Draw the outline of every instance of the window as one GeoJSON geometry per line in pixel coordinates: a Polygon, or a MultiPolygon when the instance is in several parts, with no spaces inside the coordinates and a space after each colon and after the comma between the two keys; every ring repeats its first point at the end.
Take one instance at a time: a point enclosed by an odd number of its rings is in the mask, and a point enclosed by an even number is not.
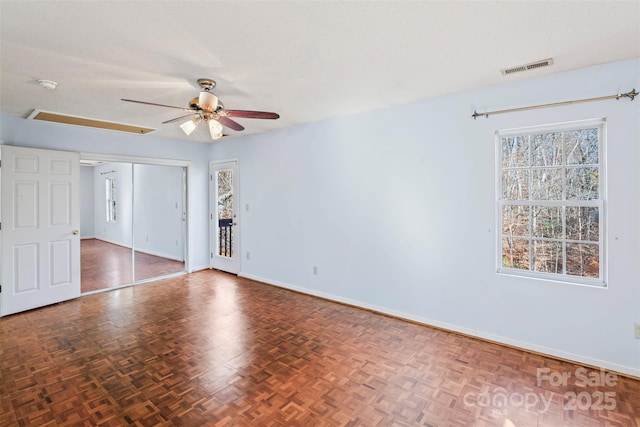
{"type": "Polygon", "coordinates": [[[116,198],[115,180],[111,178],[106,178],[105,181],[106,210],[106,222],[115,222],[117,218],[116,203],[116,198]]]}
{"type": "Polygon", "coordinates": [[[605,127],[604,120],[599,120],[547,127],[497,132],[497,183],[498,250],[497,257],[498,272],[540,278],[604,286],[604,249],[603,245],[604,203],[604,149],[605,127]]]}

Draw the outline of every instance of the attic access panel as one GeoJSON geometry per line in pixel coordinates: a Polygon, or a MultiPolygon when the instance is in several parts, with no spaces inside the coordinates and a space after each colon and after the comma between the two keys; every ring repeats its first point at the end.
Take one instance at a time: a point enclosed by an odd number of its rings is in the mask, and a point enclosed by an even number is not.
{"type": "Polygon", "coordinates": [[[121,123],[104,121],[76,116],[66,115],[58,113],[49,112],[38,110],[34,110],[26,119],[45,121],[57,123],[103,129],[138,134],[147,134],[156,131],[156,129],[121,123]]]}

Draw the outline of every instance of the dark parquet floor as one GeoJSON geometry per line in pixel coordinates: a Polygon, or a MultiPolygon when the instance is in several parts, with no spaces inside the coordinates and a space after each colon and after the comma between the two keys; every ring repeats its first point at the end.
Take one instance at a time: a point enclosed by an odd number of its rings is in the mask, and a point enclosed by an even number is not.
{"type": "Polygon", "coordinates": [[[302,295],[219,272],[206,271],[93,295],[0,319],[0,426],[515,426],[640,426],[640,381],[618,376],[598,385],[580,384],[573,374],[566,385],[538,379],[538,368],[548,368],[547,374],[576,373],[580,366],[302,295]]]}

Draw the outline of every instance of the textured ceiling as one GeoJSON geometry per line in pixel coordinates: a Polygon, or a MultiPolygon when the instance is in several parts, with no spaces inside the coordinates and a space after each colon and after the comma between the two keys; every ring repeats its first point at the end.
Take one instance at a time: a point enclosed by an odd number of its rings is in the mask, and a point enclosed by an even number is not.
{"type": "Polygon", "coordinates": [[[401,104],[490,85],[640,56],[640,1],[250,1],[0,1],[0,112],[25,117],[35,109],[157,128],[155,135],[171,138],[210,141],[204,125],[187,138],[175,123],[162,125],[162,121],[184,114],[180,110],[125,103],[120,97],[184,107],[199,91],[195,80],[204,76],[218,81],[215,92],[227,108],[274,111],[282,115],[278,121],[238,119],[247,129],[241,133],[227,131],[231,135],[251,134],[401,104]],[[556,61],[552,67],[503,77],[500,69],[551,57],[556,61]],[[56,91],[46,90],[37,84],[38,78],[59,82],[56,91]]]}

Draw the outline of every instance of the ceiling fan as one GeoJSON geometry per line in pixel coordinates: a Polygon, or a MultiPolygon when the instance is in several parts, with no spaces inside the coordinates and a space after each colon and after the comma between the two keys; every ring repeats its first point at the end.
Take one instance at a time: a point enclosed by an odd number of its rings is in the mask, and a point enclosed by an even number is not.
{"type": "Polygon", "coordinates": [[[220,139],[223,135],[223,127],[227,127],[236,131],[240,131],[245,130],[243,126],[231,118],[279,119],[278,113],[269,112],[240,110],[231,110],[225,109],[223,105],[212,91],[216,84],[214,80],[206,78],[197,79],[197,81],[201,89],[199,96],[194,98],[189,101],[189,108],[154,103],[129,99],[120,99],[123,101],[172,108],[190,112],[189,114],[162,122],[164,124],[176,122],[181,120],[188,119],[179,126],[186,135],[190,135],[201,121],[205,121],[208,125],[211,138],[214,140],[220,139]]]}

